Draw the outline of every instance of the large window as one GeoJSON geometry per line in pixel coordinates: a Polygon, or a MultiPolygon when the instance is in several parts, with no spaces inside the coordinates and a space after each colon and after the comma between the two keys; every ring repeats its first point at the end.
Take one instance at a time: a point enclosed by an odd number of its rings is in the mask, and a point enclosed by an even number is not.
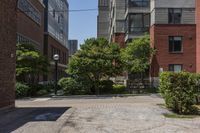
{"type": "Polygon", "coordinates": [[[169,67],[169,71],[174,72],[181,72],[183,68],[183,65],[181,64],[170,64],[169,67]]]}
{"type": "Polygon", "coordinates": [[[34,46],[37,50],[40,50],[40,46],[39,48],[40,44],[38,42],[34,41],[27,37],[21,34],[17,33],[17,43],[24,44],[30,44],[34,46]]]}
{"type": "Polygon", "coordinates": [[[131,7],[149,7],[150,6],[149,2],[150,4],[149,0],[129,0],[129,4],[128,2],[130,8],[131,7]]]}
{"type": "Polygon", "coordinates": [[[128,28],[127,28],[129,33],[133,34],[136,33],[136,34],[139,33],[147,32],[149,31],[150,19],[150,15],[148,14],[130,14],[128,20],[127,19],[128,23],[128,28]]]}
{"type": "Polygon", "coordinates": [[[182,37],[180,36],[170,36],[169,39],[169,52],[175,53],[178,52],[179,53],[183,51],[182,44],[182,37]]]}
{"type": "Polygon", "coordinates": [[[169,24],[181,24],[182,10],[183,9],[170,8],[168,12],[169,22],[169,24]]]}
{"type": "Polygon", "coordinates": [[[18,8],[22,11],[33,20],[37,23],[40,24],[41,22],[41,13],[27,0],[19,0],[18,3],[18,8]]]}

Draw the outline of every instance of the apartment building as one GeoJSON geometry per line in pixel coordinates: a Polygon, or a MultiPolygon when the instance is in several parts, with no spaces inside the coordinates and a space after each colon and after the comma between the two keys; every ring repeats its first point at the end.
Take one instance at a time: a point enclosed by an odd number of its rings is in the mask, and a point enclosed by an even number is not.
{"type": "Polygon", "coordinates": [[[197,43],[196,46],[196,52],[197,56],[196,61],[197,72],[200,73],[200,1],[198,0],[196,0],[196,36],[197,34],[196,39],[197,39],[196,42],[197,43]]]}
{"type": "Polygon", "coordinates": [[[118,42],[120,46],[121,47],[125,47],[125,6],[126,8],[125,3],[126,5],[125,1],[121,0],[110,0],[110,12],[109,17],[110,15],[109,30],[109,40],[112,42],[118,42]]]}
{"type": "Polygon", "coordinates": [[[159,77],[159,72],[164,71],[170,71],[177,72],[182,71],[197,72],[197,63],[196,59],[197,59],[196,35],[195,12],[195,0],[151,0],[151,29],[150,27],[151,44],[157,51],[155,55],[152,60],[151,73],[151,77],[159,77]]]}
{"type": "Polygon", "coordinates": [[[54,68],[55,64],[53,60],[53,58],[54,54],[58,54],[60,58],[59,60],[58,67],[58,77],[60,78],[64,76],[65,76],[65,71],[68,60],[68,47],[67,49],[68,43],[68,8],[69,6],[67,0],[44,0],[45,10],[45,24],[44,28],[45,32],[44,39],[44,54],[48,57],[51,62],[51,74],[44,78],[48,81],[51,80],[53,81],[55,78],[55,73],[54,68]]]}
{"type": "Polygon", "coordinates": [[[139,37],[147,32],[149,32],[150,20],[150,1],[148,0],[108,0],[106,1],[107,5],[106,11],[102,9],[102,3],[105,3],[105,0],[99,0],[99,5],[98,30],[97,32],[98,36],[96,37],[103,37],[107,39],[111,42],[118,42],[121,47],[125,47],[126,43],[130,42],[133,39],[139,37]],[[108,33],[103,35],[105,36],[100,36],[105,32],[108,33]],[[103,19],[107,23],[102,23],[103,19]]]}
{"type": "Polygon", "coordinates": [[[151,46],[157,50],[156,54],[151,61],[152,63],[150,70],[150,77],[158,77],[160,71],[175,71],[175,72],[184,70],[191,72],[200,72],[200,59],[199,61],[200,53],[200,40],[198,36],[200,32],[199,23],[200,23],[199,10],[200,2],[197,0],[118,0],[110,0],[109,16],[110,26],[109,35],[108,37],[110,41],[116,42],[120,44],[124,41],[125,45],[129,42],[136,38],[140,37],[146,33],[150,33],[151,42],[151,46]],[[124,16],[124,25],[122,24],[117,25],[118,20],[123,20],[123,14],[124,16]],[[120,33],[121,36],[115,36],[115,35],[120,33]],[[196,23],[195,20],[195,10],[196,12],[196,23]],[[115,29],[124,29],[124,31],[115,29]],[[125,37],[122,37],[123,32],[125,37]],[[123,13],[122,8],[124,8],[124,12],[123,13]],[[197,28],[195,27],[197,22],[197,28]]]}
{"type": "Polygon", "coordinates": [[[149,32],[150,22],[150,0],[125,0],[126,2],[125,20],[125,32],[126,36],[125,37],[125,41],[126,43],[132,41],[132,40],[141,36],[149,32]]]}
{"type": "Polygon", "coordinates": [[[16,37],[17,25],[16,16],[17,18],[16,9],[16,0],[0,0],[0,31],[1,35],[0,42],[0,108],[9,107],[14,107],[15,101],[15,73],[16,47],[16,37]]]}
{"type": "Polygon", "coordinates": [[[109,11],[110,0],[98,0],[98,5],[99,13],[97,17],[97,22],[98,20],[97,27],[97,37],[100,38],[104,38],[109,39],[109,32],[108,28],[109,30],[110,19],[109,15],[110,9],[109,11]]]}
{"type": "Polygon", "coordinates": [[[44,46],[44,11],[45,7],[41,0],[18,0],[17,11],[17,43],[21,43],[32,44],[39,52],[43,54],[44,46]]]}
{"type": "Polygon", "coordinates": [[[76,53],[78,49],[78,40],[69,40],[68,47],[69,51],[69,55],[70,57],[76,53]]]}

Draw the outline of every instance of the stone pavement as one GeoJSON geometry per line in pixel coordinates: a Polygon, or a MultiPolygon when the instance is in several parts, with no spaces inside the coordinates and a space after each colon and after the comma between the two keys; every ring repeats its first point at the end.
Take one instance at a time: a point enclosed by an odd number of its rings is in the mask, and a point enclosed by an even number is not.
{"type": "Polygon", "coordinates": [[[163,103],[162,99],[155,95],[151,95],[149,96],[120,97],[98,97],[60,98],[49,98],[33,99],[17,100],[16,102],[17,108],[8,112],[0,112],[0,133],[7,133],[11,132],[16,133],[200,133],[200,118],[190,119],[175,119],[165,118],[162,113],[170,113],[165,109],[157,105],[163,103]]]}

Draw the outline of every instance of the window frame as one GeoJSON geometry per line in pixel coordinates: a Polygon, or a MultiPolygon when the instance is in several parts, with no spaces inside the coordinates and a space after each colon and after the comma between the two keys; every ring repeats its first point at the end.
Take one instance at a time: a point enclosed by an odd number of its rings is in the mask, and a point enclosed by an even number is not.
{"type": "Polygon", "coordinates": [[[128,6],[131,7],[138,7],[138,8],[142,7],[146,8],[145,7],[147,8],[150,7],[150,0],[128,0],[128,6]],[[140,3],[141,5],[141,6],[136,4],[135,6],[133,2],[140,3]]]}
{"type": "Polygon", "coordinates": [[[169,53],[175,53],[173,54],[179,53],[183,53],[183,36],[170,36],[168,38],[168,49],[169,53]],[[174,42],[174,38],[176,37],[180,37],[181,39],[181,51],[176,51],[174,50],[174,44],[175,46],[174,42]],[[171,39],[169,38],[173,38],[173,44],[170,44],[171,39]],[[171,51],[170,48],[171,50],[170,45],[173,45],[172,47],[173,47],[171,51]]]}
{"type": "Polygon", "coordinates": [[[168,8],[168,24],[182,24],[182,20],[183,12],[182,8],[168,8]],[[180,18],[180,22],[179,23],[175,23],[176,21],[175,20],[175,16],[173,15],[175,15],[174,11],[178,9],[179,11],[180,9],[180,16],[181,14],[180,18]],[[170,17],[171,13],[172,13],[172,22],[170,22],[170,17]],[[171,12],[169,11],[173,11],[171,12]]]}
{"type": "Polygon", "coordinates": [[[150,14],[148,13],[130,13],[127,18],[126,20],[126,24],[127,26],[126,31],[131,34],[137,33],[135,34],[139,33],[143,33],[144,32],[145,34],[145,30],[147,33],[150,27],[150,14]],[[131,24],[132,21],[131,16],[135,16],[133,15],[141,15],[142,17],[141,22],[142,20],[142,24],[143,26],[142,27],[138,27],[136,26],[132,27],[131,24]],[[145,26],[145,15],[148,15],[149,19],[149,26],[145,26]],[[134,30],[130,30],[133,28],[140,28],[143,30],[139,31],[134,32],[134,30]]]}
{"type": "Polygon", "coordinates": [[[181,66],[181,71],[179,72],[183,71],[183,64],[169,64],[168,67],[168,71],[172,72],[176,72],[174,70],[174,66],[181,66]],[[173,70],[170,70],[171,67],[173,67],[173,70]]]}

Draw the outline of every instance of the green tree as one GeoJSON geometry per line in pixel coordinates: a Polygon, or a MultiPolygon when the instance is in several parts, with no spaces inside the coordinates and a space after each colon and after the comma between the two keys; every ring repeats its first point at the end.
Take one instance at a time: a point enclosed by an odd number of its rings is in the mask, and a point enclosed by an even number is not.
{"type": "Polygon", "coordinates": [[[17,49],[16,53],[17,57],[16,64],[16,77],[18,81],[24,82],[28,82],[33,84],[37,82],[38,82],[37,77],[40,75],[49,73],[48,72],[49,62],[46,57],[45,57],[38,52],[34,47],[33,45],[29,44],[17,44],[17,49]]]}
{"type": "Polygon", "coordinates": [[[125,71],[126,70],[130,73],[140,73],[141,75],[149,68],[151,55],[155,52],[154,51],[152,47],[151,49],[150,43],[150,39],[148,35],[146,35],[140,38],[135,39],[130,43],[128,44],[126,48],[122,50],[121,55],[122,53],[122,59],[124,63],[125,67],[125,71]]]}
{"type": "Polygon", "coordinates": [[[82,78],[86,79],[90,81],[92,87],[90,87],[95,89],[90,91],[94,92],[99,93],[99,89],[100,81],[102,80],[109,79],[109,77],[114,76],[121,74],[122,70],[122,64],[120,56],[120,48],[118,44],[112,43],[110,44],[107,40],[100,38],[102,39],[96,39],[92,38],[85,41],[85,44],[82,45],[80,50],[70,59],[68,69],[67,68],[67,73],[75,78],[82,78]]]}

